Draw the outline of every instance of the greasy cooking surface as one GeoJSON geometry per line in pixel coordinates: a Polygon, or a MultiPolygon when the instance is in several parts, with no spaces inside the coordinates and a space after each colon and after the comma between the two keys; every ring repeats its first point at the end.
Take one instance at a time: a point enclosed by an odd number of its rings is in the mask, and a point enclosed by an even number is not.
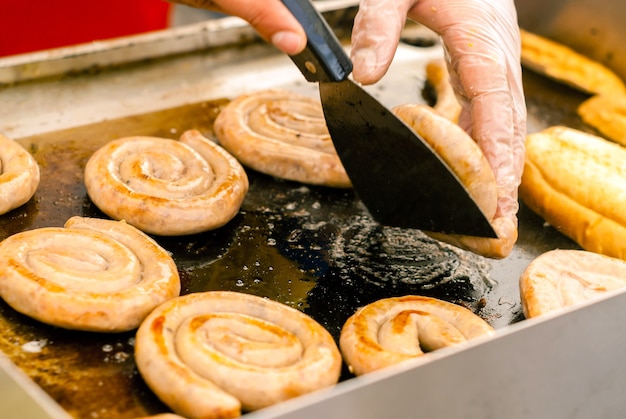
{"type": "MultiPolygon", "coordinates": [[[[382,227],[374,223],[351,191],[308,186],[276,179],[248,170],[250,189],[239,215],[224,227],[212,232],[186,237],[157,238],[160,244],[172,253],[181,274],[183,293],[211,290],[232,290],[268,297],[304,311],[325,326],[337,340],[342,323],[359,307],[380,298],[409,294],[429,295],[469,307],[495,327],[502,327],[522,319],[517,283],[519,275],[530,260],[548,249],[577,247],[524,208],[520,214],[520,239],[512,255],[503,261],[491,261],[426,238],[420,232],[382,227]]],[[[133,333],[109,335],[66,331],[38,323],[19,314],[0,301],[0,349],[5,353],[69,412],[76,417],[128,418],[167,410],[149,391],[136,371],[133,360],[133,333]]],[[[212,138],[212,123],[225,99],[81,127],[19,140],[34,154],[42,169],[42,182],[34,198],[24,206],[0,218],[0,239],[23,230],[47,226],[60,226],[72,215],[104,217],[86,196],[82,172],[89,155],[104,142],[122,136],[141,134],[176,138],[185,129],[196,128],[212,138]]],[[[581,128],[574,109],[584,97],[532,74],[525,77],[530,115],[529,132],[557,122],[581,128]]],[[[349,374],[344,371],[343,379],[350,379],[349,374]]]]}

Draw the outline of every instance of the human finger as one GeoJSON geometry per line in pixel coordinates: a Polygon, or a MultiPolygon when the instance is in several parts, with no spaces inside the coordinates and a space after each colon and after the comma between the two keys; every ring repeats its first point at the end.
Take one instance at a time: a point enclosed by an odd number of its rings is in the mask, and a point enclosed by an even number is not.
{"type": "Polygon", "coordinates": [[[279,0],[267,0],[263,1],[247,0],[173,0],[174,2],[198,8],[206,9],[240,17],[250,23],[263,39],[271,43],[283,52],[291,55],[299,53],[305,48],[307,39],[303,29],[297,20],[279,0]]]}

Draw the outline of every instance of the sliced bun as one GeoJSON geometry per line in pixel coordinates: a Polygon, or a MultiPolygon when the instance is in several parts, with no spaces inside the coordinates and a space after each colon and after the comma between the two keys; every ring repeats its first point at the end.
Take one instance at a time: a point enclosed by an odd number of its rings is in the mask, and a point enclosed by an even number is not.
{"type": "Polygon", "coordinates": [[[626,164],[626,149],[619,145],[590,134],[564,127],[551,127],[541,132],[529,135],[526,142],[526,161],[520,189],[520,197],[529,208],[545,219],[548,223],[573,240],[586,250],[626,260],[626,164]]]}
{"type": "Polygon", "coordinates": [[[598,130],[601,134],[614,141],[626,147],[626,95],[595,95],[580,104],[577,110],[578,114],[584,122],[598,130]]]}
{"type": "Polygon", "coordinates": [[[582,250],[564,250],[558,249],[544,253],[531,262],[519,278],[520,294],[524,315],[529,318],[556,311],[566,307],[581,304],[626,287],[626,261],[582,250]]]}
{"type": "Polygon", "coordinates": [[[626,87],[621,79],[610,69],[598,62],[577,52],[566,46],[554,41],[521,29],[521,62],[523,66],[555,80],[587,93],[596,94],[621,94],[626,93],[626,87]]]}

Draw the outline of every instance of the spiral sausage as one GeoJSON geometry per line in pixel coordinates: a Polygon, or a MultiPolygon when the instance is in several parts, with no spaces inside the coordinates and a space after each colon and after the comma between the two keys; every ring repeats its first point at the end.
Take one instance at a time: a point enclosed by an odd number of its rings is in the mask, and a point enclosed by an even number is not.
{"type": "Polygon", "coordinates": [[[166,236],[194,234],[223,226],[237,214],[248,189],[248,180],[244,169],[234,157],[195,130],[189,130],[181,136],[180,141],[154,137],[126,137],[108,143],[92,155],[85,168],[85,182],[89,196],[99,209],[114,219],[123,220],[147,233],[166,236]]]}
{"type": "Polygon", "coordinates": [[[457,305],[433,298],[410,295],[379,300],[360,309],[345,323],[340,336],[340,346],[343,356],[351,371],[357,375],[361,375],[425,355],[424,353],[448,346],[459,344],[476,337],[493,333],[493,328],[479,317],[467,309],[457,305]]]}
{"type": "Polygon", "coordinates": [[[227,418],[239,416],[242,410],[255,410],[337,383],[340,374],[341,356],[332,337],[324,328],[302,312],[276,302],[247,294],[216,291],[186,295],[166,302],[149,315],[139,328],[136,338],[135,358],[141,375],[159,398],[177,413],[192,418],[227,418]]]}
{"type": "Polygon", "coordinates": [[[428,83],[432,86],[436,93],[436,102],[433,107],[438,112],[447,119],[457,124],[462,109],[450,82],[450,77],[445,60],[442,58],[428,62],[426,66],[426,75],[428,83]]]}
{"type": "Polygon", "coordinates": [[[135,329],[150,311],[163,302],[180,294],[179,276],[174,262],[167,252],[145,234],[124,222],[91,218],[72,217],[66,223],[64,228],[50,227],[31,230],[15,234],[0,242],[0,296],[14,309],[39,321],[64,328],[104,332],[120,332],[135,329]]]}
{"type": "Polygon", "coordinates": [[[316,100],[284,90],[272,89],[239,96],[228,104],[217,117],[214,126],[220,144],[245,165],[255,170],[275,177],[304,183],[346,188],[351,184],[335,150],[325,122],[320,102],[316,100]]]}
{"type": "Polygon", "coordinates": [[[34,194],[40,182],[40,170],[38,165],[33,156],[18,143],[0,134],[0,215],[8,212],[26,203],[34,194]]]}
{"type": "Polygon", "coordinates": [[[496,239],[461,235],[426,232],[429,236],[486,257],[501,259],[509,255],[518,237],[517,225],[510,219],[503,217],[496,217],[498,198],[498,188],[495,176],[487,159],[480,148],[469,135],[457,125],[438,113],[431,106],[407,104],[393,108],[393,112],[421,136],[446,163],[459,178],[492,225],[498,236],[496,239]]]}

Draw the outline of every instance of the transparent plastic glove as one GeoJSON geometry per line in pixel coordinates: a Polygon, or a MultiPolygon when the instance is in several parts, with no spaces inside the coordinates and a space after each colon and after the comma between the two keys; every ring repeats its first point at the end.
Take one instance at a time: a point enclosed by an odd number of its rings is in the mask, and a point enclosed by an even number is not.
{"type": "Polygon", "coordinates": [[[385,74],[393,58],[407,17],[423,24],[439,34],[444,45],[451,83],[462,107],[459,123],[479,145],[486,156],[495,174],[498,186],[498,205],[496,215],[492,223],[500,238],[496,240],[472,237],[435,235],[439,239],[489,257],[500,258],[508,256],[517,240],[518,189],[523,168],[524,140],[526,133],[526,110],[521,77],[520,54],[520,39],[514,0],[362,0],[355,21],[352,42],[353,77],[358,82],[369,84],[376,82],[385,74]]]}
{"type": "Polygon", "coordinates": [[[241,17],[252,25],[263,39],[271,43],[283,52],[290,55],[300,53],[306,47],[306,36],[301,26],[280,0],[171,0],[172,2],[241,17]]]}

